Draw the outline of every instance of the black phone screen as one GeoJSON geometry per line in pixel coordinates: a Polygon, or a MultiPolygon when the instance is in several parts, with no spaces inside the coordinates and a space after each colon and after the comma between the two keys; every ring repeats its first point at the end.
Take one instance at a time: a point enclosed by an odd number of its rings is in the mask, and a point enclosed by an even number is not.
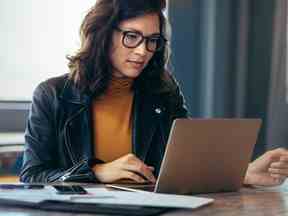
{"type": "Polygon", "coordinates": [[[87,191],[82,187],[78,185],[54,185],[53,187],[57,190],[57,194],[87,194],[87,191]]]}

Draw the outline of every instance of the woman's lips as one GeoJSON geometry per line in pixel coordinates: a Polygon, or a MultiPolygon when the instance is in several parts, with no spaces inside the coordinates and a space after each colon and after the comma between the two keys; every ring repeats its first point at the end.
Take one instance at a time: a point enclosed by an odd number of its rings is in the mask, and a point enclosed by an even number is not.
{"type": "Polygon", "coordinates": [[[144,63],[145,62],[139,61],[131,61],[129,60],[127,61],[133,68],[140,69],[143,67],[144,63]]]}

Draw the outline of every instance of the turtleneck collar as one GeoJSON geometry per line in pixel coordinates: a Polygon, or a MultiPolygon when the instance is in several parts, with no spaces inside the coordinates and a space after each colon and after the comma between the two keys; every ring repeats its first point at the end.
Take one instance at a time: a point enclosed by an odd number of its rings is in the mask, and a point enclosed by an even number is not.
{"type": "Polygon", "coordinates": [[[114,95],[118,96],[124,94],[130,93],[131,91],[134,79],[130,78],[125,78],[127,77],[121,78],[113,76],[112,77],[110,81],[109,85],[105,93],[106,96],[114,96],[114,95]]]}

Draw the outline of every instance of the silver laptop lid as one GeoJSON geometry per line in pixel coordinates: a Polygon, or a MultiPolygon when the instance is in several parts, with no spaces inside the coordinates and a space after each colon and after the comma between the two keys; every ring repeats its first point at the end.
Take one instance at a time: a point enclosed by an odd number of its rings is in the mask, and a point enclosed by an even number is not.
{"type": "Polygon", "coordinates": [[[256,142],[261,123],[261,119],[176,119],[173,123],[166,149],[165,155],[162,162],[158,180],[156,185],[155,192],[181,194],[189,194],[228,191],[233,191],[237,190],[241,187],[245,173],[251,158],[254,145],[256,142]]]}

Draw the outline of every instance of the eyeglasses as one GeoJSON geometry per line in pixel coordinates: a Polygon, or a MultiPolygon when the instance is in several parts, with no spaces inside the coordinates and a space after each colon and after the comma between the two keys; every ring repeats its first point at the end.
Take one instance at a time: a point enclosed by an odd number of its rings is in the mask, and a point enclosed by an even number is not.
{"type": "Polygon", "coordinates": [[[144,36],[141,32],[128,30],[123,30],[119,28],[116,28],[120,33],[121,31],[123,35],[122,40],[122,44],[127,48],[135,48],[142,44],[145,39],[145,43],[147,51],[152,52],[156,52],[161,50],[164,48],[167,41],[161,34],[154,34],[150,36],[144,36]]]}

